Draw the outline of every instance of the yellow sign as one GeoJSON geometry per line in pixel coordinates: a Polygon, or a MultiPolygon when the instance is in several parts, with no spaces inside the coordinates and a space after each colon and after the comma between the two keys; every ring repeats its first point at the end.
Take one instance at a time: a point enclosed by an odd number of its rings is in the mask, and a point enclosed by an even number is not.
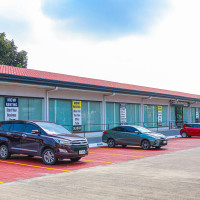
{"type": "Polygon", "coordinates": [[[72,101],[72,109],[81,109],[81,101],[72,101]]]}
{"type": "Polygon", "coordinates": [[[162,106],[158,106],[158,111],[162,111],[162,106]]]}

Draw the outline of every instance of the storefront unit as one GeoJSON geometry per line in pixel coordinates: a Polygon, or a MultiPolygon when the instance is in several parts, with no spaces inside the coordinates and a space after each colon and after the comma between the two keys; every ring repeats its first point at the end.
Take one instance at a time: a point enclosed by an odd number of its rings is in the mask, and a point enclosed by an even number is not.
{"type": "Polygon", "coordinates": [[[45,120],[55,122],[65,126],[70,130],[74,132],[99,131],[110,128],[120,124],[136,124],[148,127],[177,127],[184,122],[193,122],[198,121],[200,109],[200,95],[194,95],[178,92],[138,86],[91,79],[40,71],[28,69],[15,68],[15,67],[0,65],[0,120],[12,119],[31,120],[45,120]]]}

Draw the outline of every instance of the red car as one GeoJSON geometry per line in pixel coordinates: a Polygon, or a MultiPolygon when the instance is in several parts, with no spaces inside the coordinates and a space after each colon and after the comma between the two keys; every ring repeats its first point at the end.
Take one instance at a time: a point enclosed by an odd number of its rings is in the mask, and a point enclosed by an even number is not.
{"type": "Polygon", "coordinates": [[[184,138],[194,136],[200,136],[200,123],[185,123],[180,131],[180,135],[184,138]]]}

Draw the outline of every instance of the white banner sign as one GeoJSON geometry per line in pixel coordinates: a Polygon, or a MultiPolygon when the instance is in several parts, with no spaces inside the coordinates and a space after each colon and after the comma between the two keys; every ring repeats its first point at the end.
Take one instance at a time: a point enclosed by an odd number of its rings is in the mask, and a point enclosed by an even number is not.
{"type": "Polygon", "coordinates": [[[127,123],[126,112],[126,104],[120,104],[120,122],[122,125],[127,123]]]}
{"type": "Polygon", "coordinates": [[[18,98],[14,97],[5,97],[5,120],[18,120],[18,111],[19,113],[18,104],[18,98]]]}
{"type": "Polygon", "coordinates": [[[80,131],[82,129],[81,112],[81,101],[72,101],[72,105],[73,117],[73,130],[76,131],[80,131]]]}
{"type": "Polygon", "coordinates": [[[196,119],[199,119],[199,110],[200,109],[196,108],[196,119]]]}
{"type": "Polygon", "coordinates": [[[158,125],[162,125],[162,106],[158,106],[158,125]]]}

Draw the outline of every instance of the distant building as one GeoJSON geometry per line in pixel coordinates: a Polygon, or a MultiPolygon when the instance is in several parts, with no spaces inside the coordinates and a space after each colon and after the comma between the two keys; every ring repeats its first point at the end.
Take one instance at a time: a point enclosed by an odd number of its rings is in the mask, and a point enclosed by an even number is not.
{"type": "Polygon", "coordinates": [[[109,128],[119,124],[136,124],[148,127],[169,127],[171,128],[179,126],[184,122],[195,122],[199,120],[200,104],[200,95],[191,94],[140,86],[93,79],[41,71],[14,67],[10,66],[0,65],[0,120],[14,119],[31,120],[48,120],[66,126],[72,131],[97,131],[109,128]]]}

